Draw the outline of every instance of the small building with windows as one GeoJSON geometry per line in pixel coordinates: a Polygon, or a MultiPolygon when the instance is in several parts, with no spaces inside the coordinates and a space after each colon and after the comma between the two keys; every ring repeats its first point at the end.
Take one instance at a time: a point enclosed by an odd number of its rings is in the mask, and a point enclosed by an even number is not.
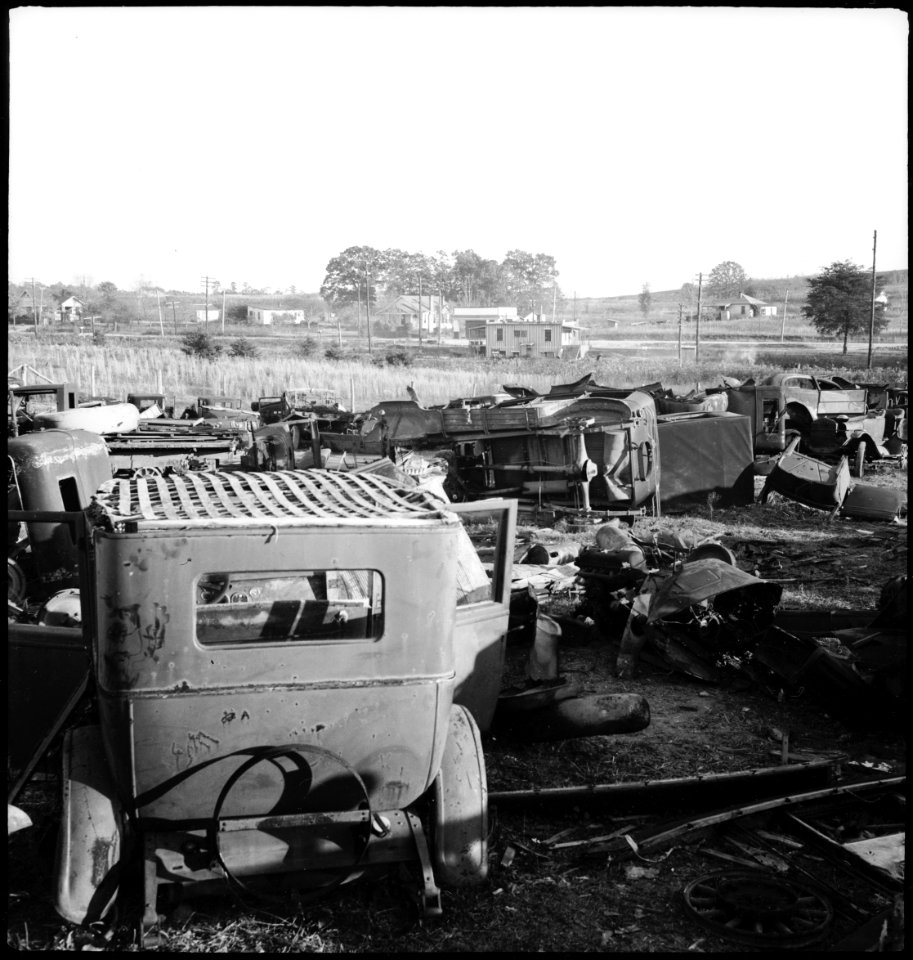
{"type": "Polygon", "coordinates": [[[501,306],[494,307],[454,307],[453,312],[453,323],[454,335],[474,342],[479,346],[485,346],[485,328],[488,323],[507,321],[514,321],[518,319],[517,307],[501,306]]]}
{"type": "Polygon", "coordinates": [[[298,325],[306,321],[305,311],[300,309],[286,309],[278,308],[270,309],[248,306],[247,311],[248,322],[257,325],[272,325],[289,324],[298,325]]]}
{"type": "Polygon", "coordinates": [[[81,318],[85,308],[84,302],[80,299],[74,296],[70,296],[61,302],[56,318],[59,320],[72,322],[77,321],[81,318]]]}
{"type": "Polygon", "coordinates": [[[511,320],[500,320],[487,323],[484,328],[485,338],[485,353],[487,357],[536,357],[565,359],[582,357],[586,352],[587,344],[582,343],[580,327],[575,322],[546,319],[544,315],[531,314],[523,319],[511,320]]]}
{"type": "Polygon", "coordinates": [[[777,317],[777,306],[741,293],[740,296],[730,301],[716,305],[719,320],[726,320],[743,318],[772,317],[777,317]]]}
{"type": "Polygon", "coordinates": [[[435,293],[420,296],[410,294],[400,295],[393,300],[378,306],[372,310],[372,316],[375,321],[392,329],[419,330],[428,333],[437,333],[452,330],[451,310],[450,305],[435,293]]]}

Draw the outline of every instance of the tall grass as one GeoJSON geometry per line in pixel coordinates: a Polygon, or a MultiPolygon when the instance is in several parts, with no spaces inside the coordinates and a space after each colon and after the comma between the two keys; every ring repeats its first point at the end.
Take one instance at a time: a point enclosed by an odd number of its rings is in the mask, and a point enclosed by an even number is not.
{"type": "Polygon", "coordinates": [[[835,355],[817,357],[798,348],[793,354],[765,354],[762,348],[738,348],[702,353],[701,362],[694,362],[692,353],[680,366],[673,350],[650,349],[644,352],[594,351],[582,360],[572,362],[540,359],[489,360],[468,356],[456,357],[430,353],[415,358],[413,366],[377,366],[364,356],[335,361],[291,356],[289,345],[277,342],[256,359],[224,356],[213,362],[184,354],[175,344],[150,342],[144,338],[110,340],[104,345],[62,343],[45,337],[9,340],[9,368],[25,364],[53,382],[74,382],[84,396],[101,395],[124,399],[129,392],[157,392],[159,388],[181,409],[198,396],[217,394],[238,397],[247,405],[263,396],[275,396],[291,386],[334,391],[344,406],[361,411],[383,400],[406,399],[411,385],[424,405],[442,404],[454,398],[500,392],[503,385],[522,385],[544,393],[557,383],[570,383],[590,373],[603,386],[631,387],[658,381],[669,387],[719,384],[722,375],[743,379],[801,365],[803,369],[880,382],[906,381],[907,352],[897,352],[887,364],[864,371],[864,358],[835,355]]]}

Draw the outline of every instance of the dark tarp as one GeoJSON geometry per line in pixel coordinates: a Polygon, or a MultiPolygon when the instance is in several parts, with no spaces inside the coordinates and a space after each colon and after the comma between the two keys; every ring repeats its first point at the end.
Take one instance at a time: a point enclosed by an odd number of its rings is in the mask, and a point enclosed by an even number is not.
{"type": "Polygon", "coordinates": [[[706,505],[707,496],[712,493],[719,494],[719,506],[733,506],[751,504],[754,500],[753,444],[749,417],[726,412],[720,413],[704,412],[662,415],[657,417],[661,469],[660,480],[660,504],[663,511],[676,511],[706,505]]]}

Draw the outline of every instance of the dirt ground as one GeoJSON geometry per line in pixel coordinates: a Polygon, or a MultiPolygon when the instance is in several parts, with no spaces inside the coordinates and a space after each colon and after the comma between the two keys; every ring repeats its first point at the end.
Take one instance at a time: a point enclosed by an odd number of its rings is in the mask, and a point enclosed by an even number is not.
{"type": "MultiPolygon", "coordinates": [[[[659,809],[624,808],[619,802],[568,800],[558,805],[491,802],[489,812],[489,877],[481,887],[442,891],[443,916],[420,920],[412,902],[416,884],[399,876],[351,885],[322,902],[284,906],[242,905],[219,899],[182,904],[169,916],[161,949],[170,952],[755,952],[759,946],[730,940],[703,926],[684,907],[682,891],[693,880],[746,859],[718,829],[682,837],[658,851],[620,855],[593,847],[592,839],[661,823],[680,812],[674,800],[659,809]]],[[[590,631],[561,639],[560,675],[579,682],[585,694],[635,693],[649,703],[650,724],[639,732],[532,743],[494,732],[483,739],[490,794],[538,788],[584,786],[742,771],[781,764],[785,731],[792,762],[839,759],[844,770],[877,770],[890,777],[905,773],[905,731],[876,724],[847,726],[804,689],[784,691],[762,687],[737,671],[712,685],[642,661],[631,680],[617,679],[612,639],[590,631]]],[[[781,608],[807,611],[876,610],[883,583],[907,572],[906,519],[890,523],[837,519],[773,496],[768,504],[729,510],[707,508],[689,516],[639,520],[633,530],[641,539],[662,531],[690,530],[701,537],[713,536],[732,550],[741,568],[782,582],[781,608]]],[[[21,802],[36,811],[34,827],[9,838],[8,945],[18,949],[136,949],[135,935],[125,919],[107,931],[76,931],[52,910],[53,782],[37,779],[21,802]]],[[[856,906],[835,908],[833,924],[815,949],[828,949],[859,926],[862,917],[885,909],[885,896],[836,873],[831,880],[856,906]]],[[[832,866],[807,852],[791,854],[789,877],[828,879],[832,866]]],[[[591,533],[520,528],[517,545],[591,533]]],[[[509,643],[507,679],[522,676],[529,644],[509,643]]],[[[867,482],[906,488],[906,472],[874,474],[867,482]]],[[[558,596],[540,608],[563,613],[573,609],[575,597],[558,596]]]]}

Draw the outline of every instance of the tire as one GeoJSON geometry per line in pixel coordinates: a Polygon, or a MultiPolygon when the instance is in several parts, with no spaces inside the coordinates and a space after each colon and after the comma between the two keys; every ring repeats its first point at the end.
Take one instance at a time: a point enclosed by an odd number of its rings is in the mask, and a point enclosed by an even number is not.
{"type": "Polygon", "coordinates": [[[453,705],[451,709],[448,734],[439,772],[432,786],[432,858],[438,880],[443,886],[458,887],[477,885],[486,881],[488,870],[488,796],[484,757],[479,729],[470,712],[463,706],[453,705]]]}

